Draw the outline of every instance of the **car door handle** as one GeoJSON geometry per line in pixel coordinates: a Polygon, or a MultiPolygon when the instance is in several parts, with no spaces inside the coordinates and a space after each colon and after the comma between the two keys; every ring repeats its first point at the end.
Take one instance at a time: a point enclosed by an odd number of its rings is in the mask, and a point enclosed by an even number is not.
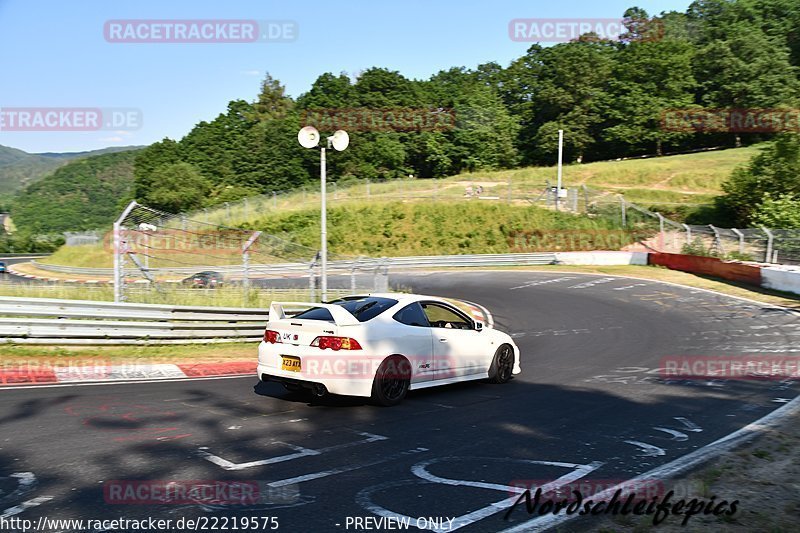
{"type": "Polygon", "coordinates": [[[440,338],[439,341],[444,343],[448,342],[448,339],[446,338],[440,338]]]}

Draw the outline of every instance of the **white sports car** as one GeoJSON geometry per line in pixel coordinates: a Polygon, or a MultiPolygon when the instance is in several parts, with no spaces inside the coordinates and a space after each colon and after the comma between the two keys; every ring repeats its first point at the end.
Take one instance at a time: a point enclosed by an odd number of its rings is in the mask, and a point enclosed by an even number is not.
{"type": "Polygon", "coordinates": [[[520,372],[518,348],[509,335],[488,327],[443,298],[406,294],[375,294],[347,297],[328,303],[273,302],[263,340],[260,344],[257,370],[260,380],[281,382],[288,390],[308,389],[319,397],[328,393],[372,398],[377,404],[388,406],[400,403],[410,390],[486,378],[495,383],[504,383],[520,372]],[[287,309],[301,312],[287,314],[287,309]]]}

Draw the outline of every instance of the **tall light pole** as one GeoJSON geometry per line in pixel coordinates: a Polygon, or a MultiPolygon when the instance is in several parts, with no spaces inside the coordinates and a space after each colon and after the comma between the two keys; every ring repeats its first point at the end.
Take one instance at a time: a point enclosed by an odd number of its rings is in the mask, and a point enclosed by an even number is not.
{"type": "Polygon", "coordinates": [[[562,172],[563,150],[563,130],[559,130],[558,153],[557,181],[556,202],[556,210],[560,210],[560,200],[562,185],[562,172]]]}
{"type": "MultiPolygon", "coordinates": [[[[327,224],[326,191],[327,178],[326,173],[326,146],[322,146],[320,153],[320,179],[321,201],[320,255],[321,269],[321,297],[323,301],[327,300],[327,224]]],[[[305,126],[298,134],[298,141],[304,148],[314,148],[319,144],[320,134],[313,126],[305,126]]],[[[349,144],[349,136],[344,130],[337,130],[333,135],[327,138],[327,148],[333,148],[337,151],[344,151],[349,144]]]]}
{"type": "Polygon", "coordinates": [[[321,299],[323,302],[327,301],[327,218],[326,195],[327,189],[326,184],[327,180],[326,173],[326,149],[323,145],[320,152],[320,177],[321,199],[321,228],[320,232],[321,238],[321,282],[320,286],[321,294],[321,299]]]}

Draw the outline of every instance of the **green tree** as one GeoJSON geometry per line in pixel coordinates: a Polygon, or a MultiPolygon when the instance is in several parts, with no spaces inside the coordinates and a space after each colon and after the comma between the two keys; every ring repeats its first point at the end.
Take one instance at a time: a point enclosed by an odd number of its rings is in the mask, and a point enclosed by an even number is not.
{"type": "Polygon", "coordinates": [[[451,158],[457,170],[491,170],[514,167],[518,162],[518,155],[515,143],[519,130],[519,125],[507,110],[499,96],[488,85],[473,84],[455,102],[456,127],[453,133],[453,148],[451,158]]]}
{"type": "Polygon", "coordinates": [[[768,194],[754,211],[751,216],[752,223],[765,226],[770,228],[791,229],[796,229],[800,228],[800,196],[796,196],[792,194],[784,194],[774,198],[768,194]]]}
{"type": "Polygon", "coordinates": [[[158,168],[153,175],[153,185],[143,199],[144,203],[151,207],[171,213],[179,213],[202,206],[210,188],[209,182],[203,177],[195,166],[187,163],[175,163],[158,168]]]}
{"type": "Polygon", "coordinates": [[[141,150],[136,153],[134,163],[134,198],[139,199],[144,197],[153,185],[153,175],[157,169],[163,166],[180,162],[181,158],[181,149],[178,142],[165,137],[162,141],[154,143],[141,150]]]}
{"type": "Polygon", "coordinates": [[[775,141],[766,145],[750,162],[747,167],[737,169],[723,186],[725,194],[721,201],[722,206],[734,213],[737,223],[742,226],[753,223],[755,214],[766,198],[780,199],[789,195],[800,198],[800,134],[784,134],[777,137],[775,141]]]}
{"type": "Polygon", "coordinates": [[[626,153],[656,153],[661,156],[664,144],[675,145],[691,137],[693,133],[669,131],[662,126],[663,113],[672,109],[682,109],[693,106],[696,84],[692,70],[694,47],[687,41],[669,39],[645,40],[630,42],[619,52],[609,87],[612,97],[609,114],[612,124],[605,131],[605,141],[622,143],[626,153]]]}
{"type": "Polygon", "coordinates": [[[297,100],[297,106],[301,109],[338,109],[345,108],[353,104],[353,87],[347,74],[343,73],[337,76],[331,73],[325,73],[317,78],[309,91],[301,95],[297,100]]]}
{"type": "Polygon", "coordinates": [[[267,73],[261,84],[261,89],[256,101],[253,106],[260,120],[268,120],[284,118],[294,106],[293,100],[285,95],[285,87],[277,80],[267,73]]]}

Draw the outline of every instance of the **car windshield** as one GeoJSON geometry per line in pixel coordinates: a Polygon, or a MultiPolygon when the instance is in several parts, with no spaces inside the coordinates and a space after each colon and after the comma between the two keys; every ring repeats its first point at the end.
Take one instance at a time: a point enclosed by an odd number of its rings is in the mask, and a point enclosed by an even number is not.
{"type": "MultiPolygon", "coordinates": [[[[348,311],[361,322],[365,322],[381,314],[381,313],[397,304],[397,300],[380,297],[347,297],[328,302],[332,304],[339,305],[348,311]]],[[[293,318],[333,321],[333,318],[328,310],[324,308],[312,308],[297,315],[293,318]]]]}

